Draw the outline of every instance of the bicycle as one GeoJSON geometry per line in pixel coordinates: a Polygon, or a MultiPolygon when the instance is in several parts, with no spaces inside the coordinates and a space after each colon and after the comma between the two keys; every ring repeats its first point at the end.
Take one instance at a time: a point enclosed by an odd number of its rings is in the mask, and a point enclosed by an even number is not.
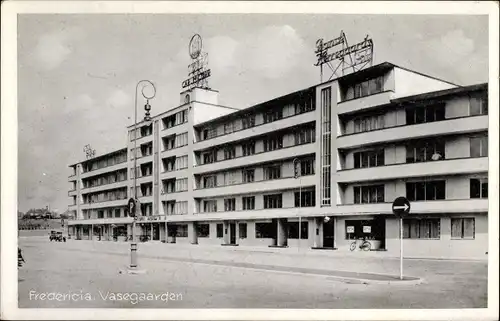
{"type": "MultiPolygon", "coordinates": [[[[371,249],[371,244],[369,241],[365,240],[362,240],[364,241],[360,243],[359,248],[362,250],[366,251],[370,251],[371,249]]],[[[354,251],[356,249],[357,245],[357,241],[355,241],[351,243],[350,247],[350,251],[354,251]]]]}

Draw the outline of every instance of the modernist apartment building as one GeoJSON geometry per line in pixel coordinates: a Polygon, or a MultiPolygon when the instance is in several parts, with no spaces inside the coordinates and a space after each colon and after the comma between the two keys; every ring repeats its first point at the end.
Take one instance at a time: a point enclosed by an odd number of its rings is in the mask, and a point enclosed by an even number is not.
{"type": "Polygon", "coordinates": [[[399,196],[406,196],[411,201],[411,212],[403,222],[405,253],[411,256],[482,257],[487,253],[488,171],[488,84],[463,87],[387,63],[383,63],[348,75],[241,110],[218,105],[218,91],[197,88],[181,93],[179,105],[153,117],[150,122],[139,122],[136,134],[133,126],[128,128],[128,147],[72,165],[73,173],[68,179],[74,185],[69,194],[74,200],[70,207],[77,219],[70,222],[70,232],[75,239],[125,240],[130,239],[132,218],[128,217],[127,202],[137,188],[142,215],[138,220],[136,235],[147,235],[151,240],[176,243],[295,247],[347,251],[354,240],[369,239],[373,249],[399,253],[399,220],[392,215],[391,202],[399,196]],[[137,175],[137,186],[133,186],[133,175],[137,175]],[[135,155],[138,167],[133,169],[135,155]],[[138,148],[134,152],[134,138],[138,148]]]}

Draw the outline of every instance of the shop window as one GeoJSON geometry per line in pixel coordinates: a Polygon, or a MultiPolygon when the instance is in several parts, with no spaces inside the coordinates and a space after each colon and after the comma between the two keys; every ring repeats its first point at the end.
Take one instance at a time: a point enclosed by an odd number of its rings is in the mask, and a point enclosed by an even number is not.
{"type": "Polygon", "coordinates": [[[473,178],[475,179],[470,179],[470,198],[488,198],[488,178],[473,178]]]}
{"type": "Polygon", "coordinates": [[[412,239],[440,239],[440,219],[403,219],[403,238],[412,239]]]}
{"type": "Polygon", "coordinates": [[[245,223],[239,223],[239,237],[240,239],[244,239],[247,238],[247,224],[245,223]]]}
{"type": "Polygon", "coordinates": [[[209,224],[198,224],[197,227],[197,236],[200,237],[209,237],[210,230],[209,226],[210,228],[209,224]]]}
{"type": "MultiPolygon", "coordinates": [[[[298,239],[299,237],[299,222],[288,222],[288,238],[291,239],[298,239]]],[[[301,231],[300,235],[301,239],[308,239],[308,222],[301,222],[301,231]]]]}
{"type": "Polygon", "coordinates": [[[258,238],[274,238],[276,234],[276,226],[272,223],[255,223],[255,237],[258,238]]]}
{"type": "Polygon", "coordinates": [[[177,225],[176,233],[176,237],[188,237],[188,225],[186,224],[182,224],[184,225],[177,225]]]}
{"type": "Polygon", "coordinates": [[[451,218],[451,239],[475,239],[475,218],[451,218]]]}

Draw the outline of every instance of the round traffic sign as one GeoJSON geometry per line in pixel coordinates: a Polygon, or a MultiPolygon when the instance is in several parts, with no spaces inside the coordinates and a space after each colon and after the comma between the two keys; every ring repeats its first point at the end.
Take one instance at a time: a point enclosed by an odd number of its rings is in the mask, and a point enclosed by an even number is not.
{"type": "Polygon", "coordinates": [[[401,196],[395,199],[392,205],[392,210],[395,215],[399,217],[402,217],[408,214],[410,211],[411,206],[410,203],[406,197],[401,196]]]}

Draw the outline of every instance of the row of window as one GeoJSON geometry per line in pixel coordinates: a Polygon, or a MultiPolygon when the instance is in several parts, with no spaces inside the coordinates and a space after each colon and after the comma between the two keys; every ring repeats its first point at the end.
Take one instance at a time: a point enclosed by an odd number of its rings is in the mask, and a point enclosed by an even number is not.
{"type": "Polygon", "coordinates": [[[181,178],[177,179],[163,180],[163,185],[162,194],[168,193],[172,193],[186,191],[188,190],[188,178],[181,178]]]}
{"type": "MultiPolygon", "coordinates": [[[[440,223],[440,219],[405,219],[403,222],[403,238],[412,239],[440,239],[440,232],[441,228],[440,223]]],[[[475,235],[475,218],[451,218],[451,239],[474,239],[475,235]]]]}
{"type": "MultiPolygon", "coordinates": [[[[315,190],[307,190],[300,192],[294,192],[294,207],[315,207],[315,190]]],[[[263,195],[263,208],[266,209],[283,208],[283,203],[282,194],[270,194],[268,195],[263,195]]],[[[203,213],[218,212],[217,200],[203,200],[203,213]]],[[[247,197],[242,197],[242,210],[255,210],[255,196],[249,196],[247,197]]],[[[224,201],[224,212],[236,211],[236,198],[226,198],[224,201]]]]}
{"type": "MultiPolygon", "coordinates": [[[[248,114],[242,116],[241,120],[231,121],[223,125],[223,133],[219,134],[216,127],[205,128],[201,132],[201,140],[205,140],[213,138],[223,134],[229,134],[233,132],[249,128],[256,126],[256,114],[248,114]]],[[[315,110],[315,105],[312,98],[308,97],[297,103],[285,107],[287,109],[293,109],[287,113],[292,116],[315,110]]],[[[271,109],[263,113],[263,124],[270,123],[284,118],[284,107],[271,109]]]]}
{"type": "MultiPolygon", "coordinates": [[[[201,180],[201,188],[211,188],[221,186],[225,186],[243,183],[248,183],[255,182],[255,168],[245,168],[226,172],[223,175],[223,182],[219,186],[216,174],[203,176],[201,180]]],[[[270,180],[282,178],[282,164],[273,164],[263,166],[263,180],[270,180]]],[[[300,159],[299,166],[300,176],[313,175],[315,171],[315,160],[312,158],[300,159]]]]}
{"type": "MultiPolygon", "coordinates": [[[[440,139],[434,139],[432,140],[418,140],[409,142],[406,146],[406,163],[413,163],[433,161],[446,159],[446,153],[445,142],[440,139]]],[[[385,166],[385,152],[384,148],[377,148],[353,153],[354,168],[363,168],[381,166],[385,166]]],[[[470,138],[470,157],[481,157],[488,156],[488,136],[477,136],[470,138]]]]}
{"type": "Polygon", "coordinates": [[[188,213],[188,202],[186,201],[165,201],[167,202],[163,202],[164,212],[167,215],[183,215],[188,213]]]}
{"type": "Polygon", "coordinates": [[[163,126],[163,130],[168,129],[181,124],[189,122],[188,121],[188,111],[189,110],[185,109],[174,114],[163,118],[162,120],[163,126]]]}
{"type": "Polygon", "coordinates": [[[121,170],[114,173],[110,173],[102,175],[97,177],[93,177],[88,179],[83,179],[83,182],[84,188],[88,188],[95,187],[103,185],[110,184],[127,180],[127,171],[125,170],[121,170]]]}
{"type": "MultiPolygon", "coordinates": [[[[425,105],[414,106],[405,108],[406,121],[406,125],[420,124],[446,120],[446,102],[440,102],[434,103],[432,102],[425,105]]],[[[386,128],[385,119],[385,113],[374,113],[376,114],[365,115],[354,118],[353,121],[354,128],[352,129],[353,133],[357,133],[371,131],[386,128]]],[[[469,98],[469,116],[488,115],[488,106],[487,97],[484,95],[474,95],[469,98]]]]}
{"type": "Polygon", "coordinates": [[[184,169],[188,167],[188,158],[187,154],[182,156],[178,156],[178,157],[174,156],[162,159],[163,168],[163,172],[169,172],[171,171],[184,169]]]}
{"type": "MultiPolygon", "coordinates": [[[[294,145],[298,145],[310,143],[315,143],[315,128],[302,128],[294,132],[294,145]]],[[[271,135],[263,139],[263,152],[268,152],[284,148],[283,142],[284,134],[279,134],[277,135],[271,135]]],[[[254,155],[256,151],[255,147],[256,143],[255,139],[254,140],[246,141],[241,144],[242,149],[241,156],[247,156],[254,155]]],[[[218,149],[213,149],[202,154],[202,164],[210,164],[218,161],[218,149]]],[[[223,153],[223,159],[225,160],[232,159],[237,157],[236,149],[235,145],[222,147],[223,153]]]]}
{"type": "Polygon", "coordinates": [[[122,163],[127,161],[127,152],[125,151],[109,156],[96,160],[90,161],[83,163],[82,164],[82,168],[84,173],[90,171],[96,170],[107,167],[122,163]]]}
{"type": "Polygon", "coordinates": [[[118,200],[122,200],[127,198],[127,188],[121,188],[117,189],[99,192],[86,194],[83,195],[83,200],[84,204],[102,202],[118,200]]]}
{"type": "MultiPolygon", "coordinates": [[[[438,180],[434,181],[406,182],[406,197],[411,201],[419,201],[442,200],[446,199],[446,180],[438,180]]],[[[383,184],[374,185],[354,186],[354,204],[358,204],[381,203],[385,202],[385,185],[383,184]]],[[[488,178],[474,178],[470,180],[470,198],[488,198],[488,178]]]]}

